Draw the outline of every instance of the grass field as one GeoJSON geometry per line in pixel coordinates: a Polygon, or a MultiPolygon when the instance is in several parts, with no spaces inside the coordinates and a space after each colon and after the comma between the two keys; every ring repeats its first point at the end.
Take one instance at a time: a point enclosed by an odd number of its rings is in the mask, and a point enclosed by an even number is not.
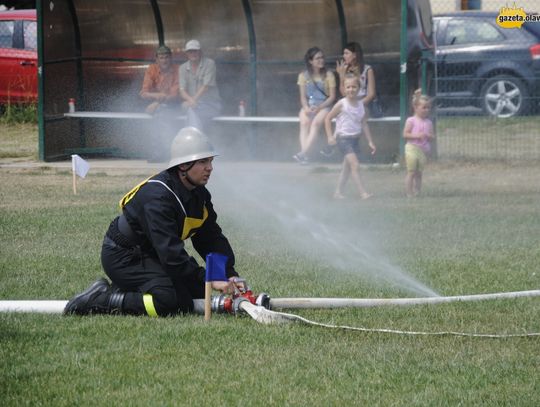
{"type": "Polygon", "coordinates": [[[540,137],[538,131],[540,123],[540,116],[529,116],[504,119],[496,119],[488,117],[447,116],[449,117],[439,117],[437,121],[437,144],[439,156],[448,159],[489,160],[521,161],[526,160],[539,162],[540,158],[540,137]]]}
{"type": "MultiPolygon", "coordinates": [[[[144,405],[204,406],[209,405],[331,406],[344,405],[381,406],[540,406],[540,338],[485,339],[448,336],[412,336],[323,329],[296,324],[273,326],[259,325],[247,317],[217,316],[208,324],[199,316],[153,319],[141,317],[98,316],[85,318],[50,315],[0,314],[0,402],[1,406],[144,405]]],[[[266,291],[273,297],[343,297],[376,298],[416,296],[430,288],[443,296],[538,289],[540,283],[540,166],[529,163],[520,165],[435,163],[426,170],[424,194],[419,198],[406,200],[403,195],[404,171],[381,166],[368,168],[362,174],[374,198],[361,203],[351,191],[343,202],[330,199],[339,168],[335,166],[302,167],[281,163],[230,163],[217,159],[210,187],[222,226],[236,251],[238,270],[257,292],[266,291]]],[[[0,299],[67,299],[102,274],[99,261],[101,239],[111,219],[116,215],[118,199],[136,183],[154,171],[147,168],[92,168],[87,178],[79,183],[79,195],[73,196],[69,168],[43,165],[31,168],[0,166],[0,299]]],[[[362,327],[437,332],[515,333],[540,332],[540,298],[426,306],[330,310],[291,310],[315,321],[362,327]]],[[[20,138],[21,127],[0,127],[0,164],[14,163],[34,148],[35,128],[28,126],[21,131],[31,133],[20,138]]]]}

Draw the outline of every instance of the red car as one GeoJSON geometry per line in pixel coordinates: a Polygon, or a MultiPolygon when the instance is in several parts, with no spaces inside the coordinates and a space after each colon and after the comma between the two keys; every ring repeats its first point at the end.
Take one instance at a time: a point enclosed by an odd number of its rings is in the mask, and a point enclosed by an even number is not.
{"type": "Polygon", "coordinates": [[[37,102],[37,33],[36,10],[17,10],[13,11],[0,11],[0,104],[25,104],[37,102]]]}

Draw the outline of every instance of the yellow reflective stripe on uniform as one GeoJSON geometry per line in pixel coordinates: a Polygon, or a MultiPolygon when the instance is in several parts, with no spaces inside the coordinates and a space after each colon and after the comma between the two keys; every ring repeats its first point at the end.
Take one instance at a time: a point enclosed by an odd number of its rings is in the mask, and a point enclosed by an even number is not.
{"type": "Polygon", "coordinates": [[[126,194],[125,194],[119,202],[120,209],[124,209],[123,208],[133,197],[143,185],[147,183],[149,179],[153,177],[154,176],[151,176],[138,184],[133,188],[126,194]]]}
{"type": "Polygon", "coordinates": [[[147,313],[150,317],[158,317],[158,315],[155,309],[153,301],[153,298],[151,294],[144,294],[143,297],[144,306],[147,313]]]}
{"type": "Polygon", "coordinates": [[[203,206],[203,215],[202,219],[194,218],[190,217],[186,217],[184,221],[183,230],[181,238],[182,240],[186,240],[189,237],[195,233],[191,233],[195,229],[200,228],[208,217],[208,212],[206,206],[203,206]]]}
{"type": "Polygon", "coordinates": [[[141,187],[147,183],[157,183],[161,184],[172,193],[178,202],[185,216],[184,222],[182,230],[181,240],[185,240],[195,234],[195,230],[202,226],[208,217],[208,210],[203,202],[203,214],[202,219],[196,218],[188,217],[185,209],[180,199],[170,187],[162,181],[158,180],[151,180],[153,176],[146,179],[137,185],[132,189],[119,201],[120,210],[132,199],[141,187]]]}

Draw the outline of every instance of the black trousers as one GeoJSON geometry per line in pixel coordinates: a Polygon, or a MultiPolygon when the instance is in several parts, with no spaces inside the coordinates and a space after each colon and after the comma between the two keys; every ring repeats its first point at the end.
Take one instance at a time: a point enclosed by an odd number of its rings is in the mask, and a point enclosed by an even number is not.
{"type": "MultiPolygon", "coordinates": [[[[101,256],[102,265],[105,272],[119,290],[126,293],[122,308],[123,312],[127,314],[140,315],[147,314],[143,299],[143,294],[151,294],[156,312],[159,316],[173,315],[179,313],[193,312],[193,298],[204,298],[204,285],[199,280],[185,279],[169,275],[157,258],[150,253],[142,251],[140,246],[122,247],[106,235],[103,242],[101,256]]],[[[200,273],[204,273],[204,269],[198,266],[196,262],[192,257],[190,267],[196,267],[200,273]]]]}

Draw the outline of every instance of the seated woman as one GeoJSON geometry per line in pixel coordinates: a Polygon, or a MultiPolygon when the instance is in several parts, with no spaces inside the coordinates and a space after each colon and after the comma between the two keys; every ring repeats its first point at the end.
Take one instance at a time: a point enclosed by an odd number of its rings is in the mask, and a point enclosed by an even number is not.
{"type": "Polygon", "coordinates": [[[356,42],[350,42],[345,47],[343,53],[343,59],[336,62],[336,70],[340,79],[340,91],[342,95],[345,95],[344,90],[344,81],[347,74],[353,74],[360,78],[360,87],[358,93],[358,97],[363,103],[366,109],[370,102],[374,100],[376,96],[376,88],[375,75],[372,67],[364,62],[364,57],[362,48],[360,44],[356,42]]]}
{"type": "Polygon", "coordinates": [[[300,123],[300,132],[299,137],[301,150],[292,157],[301,164],[308,164],[307,153],[324,122],[325,117],[328,113],[336,97],[336,83],[335,78],[332,72],[326,70],[323,52],[317,47],[313,47],[308,49],[304,57],[306,70],[299,74],[297,83],[299,87],[301,108],[299,115],[300,123]]]}

